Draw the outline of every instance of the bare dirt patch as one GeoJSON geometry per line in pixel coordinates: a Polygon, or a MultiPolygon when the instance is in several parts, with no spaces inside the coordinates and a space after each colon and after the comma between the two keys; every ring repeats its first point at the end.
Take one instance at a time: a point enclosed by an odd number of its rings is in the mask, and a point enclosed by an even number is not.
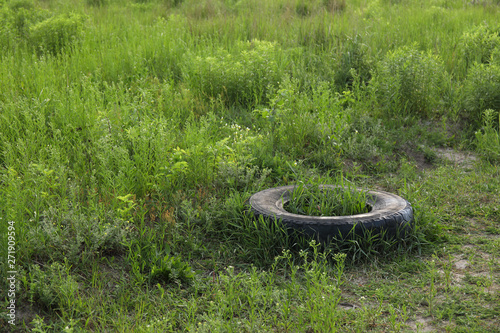
{"type": "Polygon", "coordinates": [[[463,259],[454,263],[455,268],[461,270],[463,270],[467,268],[470,264],[468,260],[463,259]]]}
{"type": "Polygon", "coordinates": [[[415,319],[415,321],[411,321],[407,323],[409,327],[417,332],[435,332],[435,327],[432,326],[431,323],[433,319],[432,317],[420,317],[415,319]]]}
{"type": "Polygon", "coordinates": [[[473,153],[469,152],[465,152],[459,151],[449,148],[435,148],[434,151],[438,157],[442,159],[450,162],[458,166],[465,168],[472,168],[474,164],[477,160],[477,157],[473,153]]]}

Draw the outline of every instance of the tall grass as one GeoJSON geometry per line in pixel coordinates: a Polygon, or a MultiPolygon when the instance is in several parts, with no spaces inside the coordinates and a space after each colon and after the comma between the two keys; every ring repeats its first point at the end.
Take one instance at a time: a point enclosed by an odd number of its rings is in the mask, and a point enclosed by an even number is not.
{"type": "MultiPolygon", "coordinates": [[[[257,327],[292,329],[290,322],[304,330],[328,330],[328,320],[349,325],[356,319],[338,311],[325,313],[326,304],[338,304],[345,257],[337,256],[326,260],[305,242],[288,234],[281,225],[252,220],[245,213],[245,198],[261,188],[290,183],[304,175],[308,177],[329,176],[345,168],[351,176],[376,182],[378,173],[398,172],[400,147],[416,140],[411,133],[392,128],[388,119],[376,119],[385,106],[379,90],[369,88],[378,73],[376,63],[390,52],[414,43],[418,52],[440,58],[456,91],[463,85],[474,92],[474,72],[483,65],[464,66],[460,40],[474,25],[495,23],[498,6],[470,6],[458,1],[391,2],[387,1],[302,1],[288,0],[264,1],[191,0],[177,1],[53,1],[5,0],[0,2],[0,224],[4,231],[7,221],[15,221],[20,278],[19,297],[31,309],[26,318],[28,329],[122,330],[137,326],[146,331],[148,323],[165,330],[203,329],[196,322],[206,323],[206,330],[238,327],[233,319],[240,316],[250,331],[257,327]],[[264,271],[249,269],[251,262],[264,271]],[[221,309],[209,302],[225,304],[221,309]],[[259,310],[272,308],[267,314],[259,310]]],[[[462,99],[426,106],[425,118],[451,116],[451,106],[462,113],[462,99]],[[446,106],[434,113],[435,105],[446,106]]],[[[432,221],[424,236],[415,235],[416,243],[437,234],[432,221]]],[[[479,120],[484,110],[477,109],[471,117],[479,120]]],[[[356,326],[359,331],[370,326],[363,321],[356,326]]],[[[6,270],[0,270],[3,291],[6,270]]],[[[372,313],[366,308],[363,313],[367,322],[372,313]]],[[[2,237],[2,263],[6,247],[2,237]]]]}
{"type": "Polygon", "coordinates": [[[344,185],[342,180],[336,189],[322,187],[320,184],[308,184],[300,183],[289,194],[289,201],[286,202],[284,208],[288,211],[295,214],[315,216],[343,216],[360,214],[369,212],[369,207],[366,201],[366,193],[344,185]]]}

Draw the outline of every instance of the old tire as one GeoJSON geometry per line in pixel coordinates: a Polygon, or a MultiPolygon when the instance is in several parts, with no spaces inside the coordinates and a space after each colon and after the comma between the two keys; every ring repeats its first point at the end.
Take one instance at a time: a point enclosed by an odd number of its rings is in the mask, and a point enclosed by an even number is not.
{"type": "MultiPolygon", "coordinates": [[[[413,228],[413,210],[409,202],[397,195],[381,191],[367,191],[367,203],[372,209],[367,213],[345,216],[311,216],[294,214],[286,211],[284,206],[290,197],[295,185],[267,189],[252,195],[249,201],[252,211],[256,217],[262,216],[266,219],[279,220],[287,227],[299,231],[320,241],[328,241],[333,238],[337,239],[346,237],[353,234],[364,235],[368,232],[372,234],[380,234],[390,237],[402,236],[413,228]]],[[[325,188],[339,188],[333,185],[319,185],[325,188]]]]}

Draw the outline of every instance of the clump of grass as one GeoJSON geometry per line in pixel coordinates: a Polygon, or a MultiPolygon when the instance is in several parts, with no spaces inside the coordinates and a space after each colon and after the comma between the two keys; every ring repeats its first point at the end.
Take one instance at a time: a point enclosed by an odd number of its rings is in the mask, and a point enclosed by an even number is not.
{"type": "Polygon", "coordinates": [[[347,186],[342,182],[337,189],[314,183],[307,184],[301,183],[296,186],[290,193],[290,198],[283,207],[288,211],[295,214],[315,216],[341,216],[361,214],[369,212],[370,208],[367,202],[367,193],[347,186]]]}

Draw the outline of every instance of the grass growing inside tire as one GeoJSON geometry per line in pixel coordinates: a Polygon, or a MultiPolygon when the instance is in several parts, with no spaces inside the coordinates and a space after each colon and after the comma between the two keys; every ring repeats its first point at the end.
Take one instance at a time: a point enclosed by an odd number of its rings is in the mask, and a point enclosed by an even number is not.
{"type": "Polygon", "coordinates": [[[344,216],[368,213],[371,209],[367,202],[367,196],[366,192],[357,190],[345,185],[342,181],[338,188],[326,188],[319,184],[307,184],[301,183],[294,188],[294,190],[289,193],[290,197],[288,201],[284,204],[284,209],[288,212],[301,215],[316,216],[344,216]]]}

